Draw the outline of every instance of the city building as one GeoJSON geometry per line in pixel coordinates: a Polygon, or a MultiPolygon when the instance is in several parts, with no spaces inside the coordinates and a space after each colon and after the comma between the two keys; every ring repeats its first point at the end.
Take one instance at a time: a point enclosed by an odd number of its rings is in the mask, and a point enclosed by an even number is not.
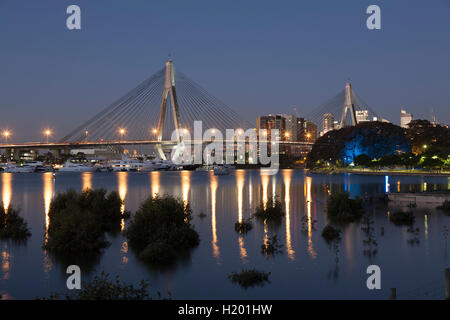
{"type": "Polygon", "coordinates": [[[330,113],[324,113],[322,119],[322,130],[321,135],[322,135],[334,129],[334,116],[330,113]]]}
{"type": "Polygon", "coordinates": [[[413,120],[413,115],[409,113],[408,113],[402,108],[401,110],[400,125],[403,128],[408,128],[408,124],[413,120]]]}
{"type": "Polygon", "coordinates": [[[358,110],[354,113],[356,113],[356,117],[357,123],[363,122],[367,122],[370,121],[369,116],[369,111],[367,110],[358,110]]]}

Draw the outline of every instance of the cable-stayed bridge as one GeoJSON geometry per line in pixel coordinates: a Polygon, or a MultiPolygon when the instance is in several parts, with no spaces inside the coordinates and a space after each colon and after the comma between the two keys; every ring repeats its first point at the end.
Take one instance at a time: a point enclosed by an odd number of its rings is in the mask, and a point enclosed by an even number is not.
{"type": "MultiPolygon", "coordinates": [[[[180,132],[194,133],[194,121],[201,121],[203,130],[211,129],[218,130],[225,136],[226,129],[231,129],[244,131],[255,126],[251,123],[244,119],[234,110],[209,93],[194,81],[184,74],[174,69],[173,62],[170,58],[163,68],[85,122],[80,125],[57,142],[38,142],[7,144],[0,144],[0,149],[49,149],[58,151],[83,148],[133,146],[152,145],[161,158],[165,158],[164,148],[171,148],[182,140],[187,144],[209,143],[213,140],[206,141],[191,139],[182,139],[180,132]]],[[[323,114],[333,112],[337,114],[342,110],[340,125],[345,127],[348,113],[353,126],[357,123],[355,112],[362,109],[370,110],[371,116],[377,116],[358,95],[354,94],[351,85],[347,83],[346,88],[336,96],[307,116],[308,120],[320,125],[323,114]]],[[[285,141],[281,139],[280,144],[311,147],[313,143],[304,141],[285,141]]],[[[216,142],[228,143],[225,138],[215,138],[216,142]]],[[[234,139],[234,143],[240,142],[234,139]]]]}

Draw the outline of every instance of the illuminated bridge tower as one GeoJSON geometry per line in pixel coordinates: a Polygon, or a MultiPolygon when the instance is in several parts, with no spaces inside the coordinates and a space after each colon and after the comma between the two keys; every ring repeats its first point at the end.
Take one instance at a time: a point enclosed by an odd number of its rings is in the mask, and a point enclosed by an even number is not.
{"type": "MultiPolygon", "coordinates": [[[[173,67],[173,62],[170,58],[165,65],[164,86],[161,100],[157,131],[157,140],[162,141],[165,119],[166,109],[168,96],[170,92],[172,110],[174,125],[176,132],[178,143],[181,139],[179,131],[181,129],[180,125],[180,121],[179,108],[175,87],[175,79],[173,67]]],[[[161,159],[166,159],[163,149],[161,144],[156,144],[156,151],[161,159]]]]}
{"type": "Polygon", "coordinates": [[[346,83],[345,89],[345,93],[344,104],[340,123],[340,127],[342,128],[344,127],[346,122],[347,112],[350,111],[352,125],[355,126],[357,125],[357,121],[356,117],[354,101],[353,96],[352,87],[350,83],[346,83]]]}

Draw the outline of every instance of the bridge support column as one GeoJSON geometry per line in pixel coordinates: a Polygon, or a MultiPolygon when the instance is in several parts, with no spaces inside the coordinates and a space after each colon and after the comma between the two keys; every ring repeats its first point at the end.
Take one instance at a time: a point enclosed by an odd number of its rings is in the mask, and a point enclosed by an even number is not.
{"type": "MultiPolygon", "coordinates": [[[[170,58],[165,65],[165,73],[164,86],[161,101],[159,119],[158,118],[157,139],[158,141],[162,141],[166,111],[167,101],[169,93],[170,93],[171,102],[174,125],[176,131],[177,141],[180,142],[181,140],[179,131],[180,127],[180,121],[179,108],[176,94],[175,85],[175,80],[173,68],[173,63],[170,58]]],[[[155,150],[161,159],[166,160],[166,156],[165,155],[161,144],[155,144],[155,150]]]]}
{"type": "Polygon", "coordinates": [[[347,114],[348,110],[350,112],[351,116],[352,125],[355,126],[357,125],[357,121],[356,117],[355,108],[354,104],[353,99],[352,87],[350,83],[346,83],[345,89],[345,93],[344,104],[343,110],[340,123],[340,127],[342,128],[345,126],[347,114]]]}

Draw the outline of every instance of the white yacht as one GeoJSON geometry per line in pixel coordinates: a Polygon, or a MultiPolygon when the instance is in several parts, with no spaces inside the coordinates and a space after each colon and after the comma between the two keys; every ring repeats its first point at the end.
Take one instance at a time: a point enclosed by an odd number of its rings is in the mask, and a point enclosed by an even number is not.
{"type": "Polygon", "coordinates": [[[131,159],[127,157],[124,157],[120,160],[110,160],[108,164],[112,170],[113,171],[117,172],[118,171],[141,171],[143,167],[143,162],[140,161],[136,159],[131,159]]]}
{"type": "Polygon", "coordinates": [[[35,166],[27,165],[8,164],[4,167],[4,172],[13,173],[31,173],[35,171],[35,166]]]}
{"type": "Polygon", "coordinates": [[[62,167],[60,167],[58,171],[61,172],[93,172],[97,169],[95,167],[84,164],[78,163],[72,163],[71,161],[67,161],[62,167]]]}

